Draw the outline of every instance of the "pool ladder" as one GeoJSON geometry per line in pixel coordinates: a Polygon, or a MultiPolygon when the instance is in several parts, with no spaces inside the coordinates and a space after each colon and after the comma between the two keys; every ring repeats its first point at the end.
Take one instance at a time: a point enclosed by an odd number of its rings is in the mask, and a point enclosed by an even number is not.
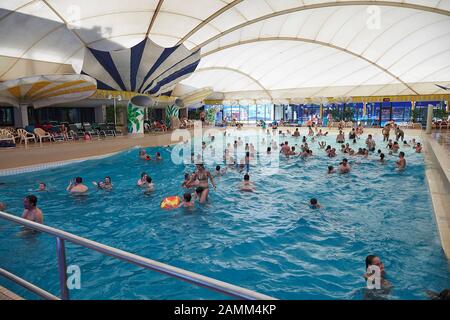
{"type": "Polygon", "coordinates": [[[24,227],[48,234],[56,238],[56,247],[58,262],[59,279],[60,289],[60,298],[5,270],[0,267],[0,275],[21,286],[44,299],[53,300],[69,300],[69,290],[67,286],[67,271],[65,248],[65,240],[81,246],[87,248],[140,267],[158,272],[167,276],[218,292],[234,298],[246,300],[276,300],[273,297],[255,292],[244,288],[221,281],[169,265],[153,260],[122,250],[99,243],[64,231],[31,221],[0,211],[0,218],[20,225],[24,227]]]}

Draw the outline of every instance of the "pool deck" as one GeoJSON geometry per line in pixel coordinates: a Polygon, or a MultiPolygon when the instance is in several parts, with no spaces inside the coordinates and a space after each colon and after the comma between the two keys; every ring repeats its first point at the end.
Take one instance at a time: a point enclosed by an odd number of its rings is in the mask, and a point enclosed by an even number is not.
{"type": "Polygon", "coordinates": [[[5,148],[0,151],[0,170],[6,169],[19,168],[41,164],[45,164],[80,159],[109,154],[122,151],[139,145],[145,147],[167,145],[171,143],[171,132],[165,133],[145,134],[145,136],[136,137],[124,136],[110,137],[88,141],[50,142],[44,142],[42,146],[38,143],[29,143],[28,149],[22,145],[15,148],[5,148]]]}
{"type": "Polygon", "coordinates": [[[0,301],[3,300],[24,300],[23,298],[19,296],[5,288],[1,286],[0,287],[0,301]]]}
{"type": "Polygon", "coordinates": [[[434,210],[436,222],[438,229],[441,242],[444,252],[450,264],[450,132],[442,131],[443,132],[436,131],[429,135],[422,133],[422,140],[424,143],[424,152],[426,167],[426,174],[429,188],[434,210]]]}

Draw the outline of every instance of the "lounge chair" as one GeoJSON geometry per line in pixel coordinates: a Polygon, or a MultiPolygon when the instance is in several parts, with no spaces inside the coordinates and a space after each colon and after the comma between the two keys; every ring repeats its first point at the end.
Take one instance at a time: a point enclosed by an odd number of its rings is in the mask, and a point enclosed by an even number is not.
{"type": "Polygon", "coordinates": [[[105,137],[108,136],[115,136],[115,131],[112,129],[108,127],[106,123],[99,123],[98,125],[98,129],[100,133],[101,135],[102,133],[105,137]]]}
{"type": "Polygon", "coordinates": [[[28,141],[30,140],[34,140],[35,144],[37,141],[36,136],[32,133],[29,132],[24,129],[20,129],[22,128],[18,129],[17,128],[17,132],[20,136],[20,142],[21,144],[23,140],[25,144],[26,147],[28,145],[28,141]]]}
{"type": "Polygon", "coordinates": [[[15,143],[15,138],[8,130],[4,129],[0,129],[0,141],[12,141],[10,142],[15,143]]]}
{"type": "Polygon", "coordinates": [[[113,123],[107,123],[107,128],[113,132],[115,136],[119,135],[123,135],[122,131],[118,130],[115,124],[113,123]]]}
{"type": "Polygon", "coordinates": [[[84,135],[84,131],[75,124],[70,124],[69,127],[69,136],[73,137],[71,138],[74,139],[78,139],[83,137],[84,135]]]}
{"type": "Polygon", "coordinates": [[[37,139],[39,140],[40,144],[42,144],[43,139],[47,139],[50,141],[54,140],[52,135],[49,133],[45,131],[41,128],[35,128],[34,131],[34,133],[37,139]]]}
{"type": "Polygon", "coordinates": [[[94,136],[98,136],[96,137],[100,138],[100,134],[98,130],[93,129],[90,123],[83,123],[83,126],[86,134],[86,131],[91,137],[94,136]]]}

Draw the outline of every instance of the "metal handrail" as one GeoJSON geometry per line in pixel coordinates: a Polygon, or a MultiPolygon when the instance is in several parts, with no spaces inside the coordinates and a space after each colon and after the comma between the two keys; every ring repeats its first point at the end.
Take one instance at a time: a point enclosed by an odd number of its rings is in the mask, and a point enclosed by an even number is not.
{"type": "Polygon", "coordinates": [[[0,268],[0,275],[13,282],[19,285],[32,292],[45,299],[50,300],[59,300],[61,299],[46,291],[27,281],[11,273],[4,269],[0,268]]]}
{"type": "Polygon", "coordinates": [[[28,228],[48,234],[56,237],[57,243],[58,266],[60,282],[61,298],[65,300],[69,298],[69,292],[67,286],[67,281],[65,251],[65,246],[64,242],[68,241],[81,246],[144,268],[152,270],[186,282],[218,292],[235,298],[247,300],[274,300],[276,298],[266,295],[234,285],[208,277],[150,259],[122,250],[105,245],[64,231],[28,220],[0,211],[0,218],[10,221],[28,228]]]}

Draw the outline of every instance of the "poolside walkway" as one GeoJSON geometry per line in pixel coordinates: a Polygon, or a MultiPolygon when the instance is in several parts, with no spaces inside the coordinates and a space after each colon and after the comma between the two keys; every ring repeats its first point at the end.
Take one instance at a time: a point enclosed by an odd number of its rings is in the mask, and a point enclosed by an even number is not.
{"type": "Polygon", "coordinates": [[[426,166],[426,174],[433,205],[436,221],[443,249],[450,264],[450,132],[442,131],[435,131],[430,135],[423,133],[422,137],[425,149],[424,153],[426,166]]]}
{"type": "Polygon", "coordinates": [[[145,136],[139,137],[123,136],[102,138],[101,140],[96,139],[89,141],[50,142],[43,143],[41,147],[39,143],[30,143],[28,148],[21,146],[10,149],[0,149],[0,169],[8,169],[29,166],[39,164],[58,162],[108,154],[121,151],[138,145],[145,147],[166,145],[171,144],[171,132],[168,133],[146,134],[145,136]]]}
{"type": "Polygon", "coordinates": [[[5,288],[1,286],[0,287],[0,300],[24,300],[23,298],[19,296],[5,288]]]}

